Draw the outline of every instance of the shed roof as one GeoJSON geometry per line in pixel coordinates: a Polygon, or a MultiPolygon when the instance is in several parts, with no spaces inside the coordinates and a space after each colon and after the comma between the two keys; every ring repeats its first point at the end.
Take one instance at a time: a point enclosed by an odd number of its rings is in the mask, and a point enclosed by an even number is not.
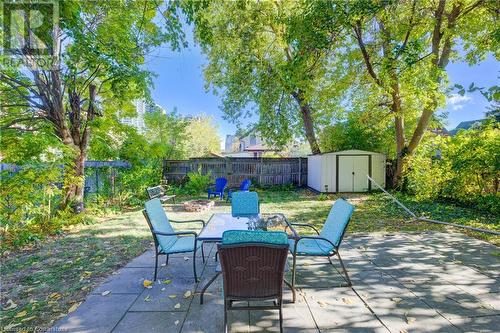
{"type": "Polygon", "coordinates": [[[384,154],[376,152],[361,150],[351,149],[353,150],[345,150],[339,151],[325,152],[318,154],[312,154],[308,156],[314,156],[327,155],[331,154],[332,155],[361,155],[359,154],[366,155],[372,155],[377,154],[384,155],[384,154]]]}

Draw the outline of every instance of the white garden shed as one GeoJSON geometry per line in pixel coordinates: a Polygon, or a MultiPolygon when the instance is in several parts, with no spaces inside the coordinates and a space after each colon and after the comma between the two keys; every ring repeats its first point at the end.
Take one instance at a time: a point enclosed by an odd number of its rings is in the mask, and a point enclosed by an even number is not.
{"type": "Polygon", "coordinates": [[[381,186],[385,188],[386,155],[379,153],[360,150],[346,150],[344,151],[332,152],[308,156],[308,187],[320,192],[326,193],[351,192],[363,192],[370,191],[373,186],[368,180],[367,175],[371,177],[381,186]]]}

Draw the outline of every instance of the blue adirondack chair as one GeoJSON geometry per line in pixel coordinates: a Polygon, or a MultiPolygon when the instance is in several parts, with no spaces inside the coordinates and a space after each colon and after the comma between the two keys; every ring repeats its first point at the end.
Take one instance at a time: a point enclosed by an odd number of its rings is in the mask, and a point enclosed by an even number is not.
{"type": "Polygon", "coordinates": [[[337,199],[333,205],[320,233],[314,226],[309,224],[297,223],[290,223],[295,226],[312,228],[316,232],[317,236],[301,236],[296,239],[289,239],[290,250],[293,256],[292,281],[292,286],[295,287],[296,256],[323,256],[328,258],[329,262],[333,265],[330,257],[337,256],[340,262],[348,286],[352,285],[349,277],[339,253],[339,248],[355,207],[343,199],[337,199]]]}
{"type": "Polygon", "coordinates": [[[244,192],[248,192],[250,188],[251,184],[251,180],[250,179],[246,179],[242,181],[239,188],[232,188],[228,190],[227,201],[231,200],[232,196],[232,194],[236,191],[244,192]]]}
{"type": "Polygon", "coordinates": [[[217,196],[222,200],[224,196],[224,192],[226,188],[227,184],[227,179],[225,178],[217,178],[214,185],[208,188],[207,193],[208,191],[208,198],[209,200],[212,196],[217,197],[217,196]]]}
{"type": "Polygon", "coordinates": [[[155,244],[155,267],[154,280],[156,280],[157,275],[158,255],[166,255],[166,264],[168,264],[169,254],[193,252],[193,270],[195,281],[197,281],[196,264],[196,252],[201,247],[203,263],[205,262],[202,242],[196,240],[197,234],[192,231],[175,232],[170,222],[178,223],[195,222],[201,222],[204,228],[205,224],[204,220],[177,221],[168,219],[161,203],[160,199],[156,198],[146,202],[143,214],[150,228],[155,244]]]}
{"type": "Polygon", "coordinates": [[[231,201],[231,212],[233,217],[254,216],[259,214],[260,212],[259,198],[257,192],[234,192],[233,197],[231,201]]]}

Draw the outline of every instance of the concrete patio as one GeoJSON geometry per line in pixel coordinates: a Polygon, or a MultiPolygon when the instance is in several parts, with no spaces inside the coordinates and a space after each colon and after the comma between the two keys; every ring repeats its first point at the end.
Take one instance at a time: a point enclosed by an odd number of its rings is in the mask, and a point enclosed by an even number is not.
{"type": "MultiPolygon", "coordinates": [[[[341,253],[353,283],[353,288],[338,287],[343,281],[337,260],[334,268],[323,258],[298,260],[298,288],[297,303],[291,304],[291,291],[286,290],[284,309],[284,332],[498,332],[500,328],[500,248],[457,233],[425,233],[421,234],[383,234],[351,235],[343,241],[341,253]]],[[[202,280],[195,284],[192,275],[192,256],[179,255],[171,257],[169,265],[161,268],[158,280],[150,290],[143,287],[143,279],[152,279],[154,268],[154,255],[151,250],[133,260],[98,287],[76,311],[61,319],[52,329],[73,332],[222,332],[223,322],[222,282],[220,278],[208,289],[203,306],[199,301],[199,291],[209,278],[213,276],[215,267],[213,246],[207,243],[205,250],[209,258],[204,265],[199,257],[197,266],[202,280]],[[161,282],[171,280],[168,284],[161,282]]],[[[248,332],[279,331],[277,311],[237,311],[229,314],[230,332],[248,332]]]]}

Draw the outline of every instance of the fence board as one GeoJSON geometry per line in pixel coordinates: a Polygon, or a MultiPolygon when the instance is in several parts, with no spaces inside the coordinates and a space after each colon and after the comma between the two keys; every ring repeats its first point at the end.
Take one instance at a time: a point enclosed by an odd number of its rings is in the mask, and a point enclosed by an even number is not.
{"type": "Polygon", "coordinates": [[[171,183],[177,183],[185,179],[188,173],[200,171],[203,174],[210,174],[213,179],[220,177],[224,177],[228,179],[229,186],[238,186],[242,180],[248,178],[252,179],[252,182],[264,187],[276,185],[293,184],[299,186],[305,185],[307,181],[307,158],[248,158],[241,157],[237,158],[195,158],[188,160],[164,160],[164,166],[163,175],[166,180],[171,183]]]}

